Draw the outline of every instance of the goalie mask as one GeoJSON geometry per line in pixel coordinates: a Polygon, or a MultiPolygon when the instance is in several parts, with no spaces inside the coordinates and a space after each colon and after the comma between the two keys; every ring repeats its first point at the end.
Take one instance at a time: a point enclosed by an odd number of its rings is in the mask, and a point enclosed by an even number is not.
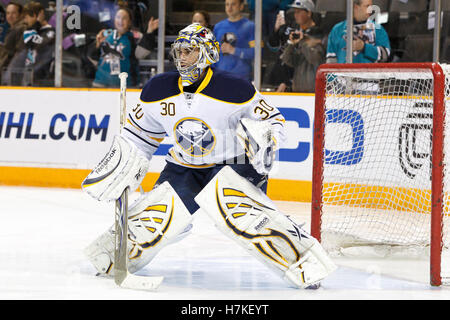
{"type": "Polygon", "coordinates": [[[203,71],[209,66],[215,63],[219,60],[219,55],[220,49],[219,44],[216,40],[214,35],[209,29],[204,27],[197,23],[193,23],[179,32],[178,36],[172,45],[171,52],[177,69],[181,76],[182,86],[189,86],[198,80],[203,71]]]}

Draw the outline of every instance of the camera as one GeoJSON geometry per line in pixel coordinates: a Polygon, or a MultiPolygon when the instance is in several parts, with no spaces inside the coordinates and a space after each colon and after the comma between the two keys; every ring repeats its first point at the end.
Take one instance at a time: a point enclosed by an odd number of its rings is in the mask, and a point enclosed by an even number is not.
{"type": "Polygon", "coordinates": [[[224,34],[221,40],[222,43],[228,43],[233,46],[236,46],[237,38],[235,34],[231,32],[228,32],[224,34]]]}
{"type": "Polygon", "coordinates": [[[73,38],[75,46],[78,47],[82,46],[86,44],[86,34],[75,34],[73,38]]]}
{"type": "Polygon", "coordinates": [[[300,38],[300,34],[296,33],[292,33],[292,38],[295,39],[299,39],[300,38]]]}
{"type": "Polygon", "coordinates": [[[104,29],[103,35],[106,37],[112,34],[113,34],[113,30],[109,29],[105,30],[104,29]]]}

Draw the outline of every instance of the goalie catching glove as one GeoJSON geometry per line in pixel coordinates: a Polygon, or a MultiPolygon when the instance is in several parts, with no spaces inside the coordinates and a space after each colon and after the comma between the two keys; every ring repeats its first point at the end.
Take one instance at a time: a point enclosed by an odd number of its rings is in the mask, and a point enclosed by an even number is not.
{"type": "Polygon", "coordinates": [[[142,152],[137,149],[137,147],[124,137],[116,135],[110,150],[97,166],[91,172],[82,183],[82,189],[94,198],[100,201],[104,200],[109,201],[115,200],[119,198],[125,188],[130,187],[131,191],[136,190],[144,178],[149,168],[149,161],[142,152]]]}
{"type": "Polygon", "coordinates": [[[251,163],[257,172],[262,175],[267,175],[270,171],[273,165],[275,157],[276,146],[271,124],[269,122],[253,120],[248,118],[244,118],[239,120],[236,130],[237,137],[239,142],[244,149],[251,163]]]}

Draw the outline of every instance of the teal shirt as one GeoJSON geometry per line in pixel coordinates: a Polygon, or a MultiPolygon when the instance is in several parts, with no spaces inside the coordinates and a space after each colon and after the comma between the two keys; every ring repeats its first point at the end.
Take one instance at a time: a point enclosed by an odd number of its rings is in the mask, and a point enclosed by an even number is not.
{"type": "MultiPolygon", "coordinates": [[[[384,28],[380,25],[369,22],[368,26],[366,23],[354,25],[354,33],[358,35],[365,43],[364,49],[356,55],[353,55],[353,63],[366,63],[383,62],[383,57],[382,48],[389,55],[391,50],[389,38],[384,28]]],[[[335,25],[331,31],[328,38],[327,55],[327,59],[332,58],[336,58],[338,63],[346,63],[346,44],[347,22],[343,21],[335,25]]]]}
{"type": "MultiPolygon", "coordinates": [[[[262,8],[264,12],[276,10],[287,10],[289,9],[289,5],[294,1],[292,0],[263,0],[262,3],[262,8]]],[[[250,11],[254,12],[255,8],[255,0],[248,0],[247,2],[249,6],[250,11]]]]}
{"type": "MultiPolygon", "coordinates": [[[[132,66],[131,62],[133,58],[134,48],[132,41],[133,37],[131,32],[128,32],[118,38],[114,39],[114,34],[108,35],[101,47],[101,54],[96,73],[94,82],[101,84],[107,87],[120,87],[120,80],[118,76],[119,72],[126,72],[130,74],[134,66],[132,66]]],[[[130,86],[130,75],[127,79],[127,85],[130,86]]]]}

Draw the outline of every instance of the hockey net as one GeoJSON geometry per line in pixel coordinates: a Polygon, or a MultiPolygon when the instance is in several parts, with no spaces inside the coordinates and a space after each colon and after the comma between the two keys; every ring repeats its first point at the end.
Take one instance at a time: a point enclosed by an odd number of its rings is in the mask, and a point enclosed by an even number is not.
{"type": "Polygon", "coordinates": [[[376,254],[381,257],[397,254],[427,256],[430,260],[431,284],[450,283],[450,265],[445,257],[450,243],[449,227],[450,175],[447,170],[450,152],[450,124],[445,111],[450,105],[450,66],[431,63],[393,64],[330,64],[321,66],[317,74],[314,137],[313,183],[311,232],[331,255],[346,254],[376,254]]]}

